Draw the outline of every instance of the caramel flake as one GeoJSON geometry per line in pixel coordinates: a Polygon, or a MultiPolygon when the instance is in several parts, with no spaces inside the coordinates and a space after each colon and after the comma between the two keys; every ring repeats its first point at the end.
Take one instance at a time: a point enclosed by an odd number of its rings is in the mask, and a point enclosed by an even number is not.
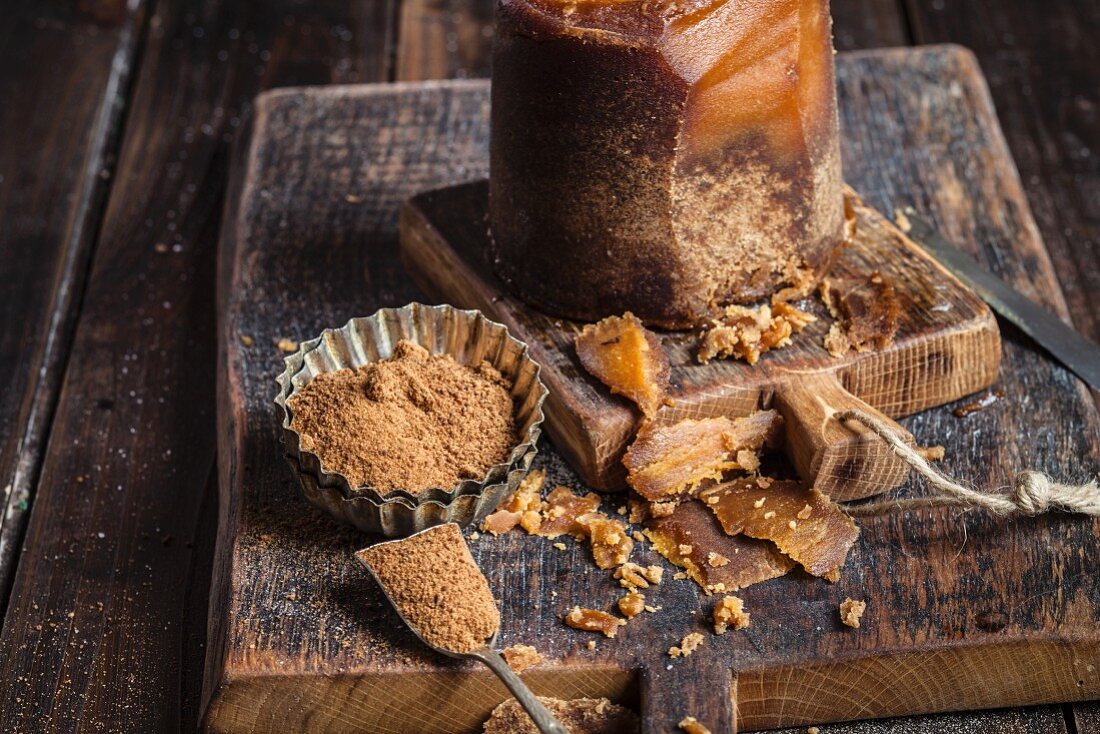
{"type": "Polygon", "coordinates": [[[777,412],[768,410],[737,419],[721,417],[698,420],[687,419],[671,425],[646,424],[639,432],[624,456],[623,462],[628,471],[628,483],[642,496],[653,501],[690,492],[701,483],[708,480],[719,480],[726,471],[749,468],[739,464],[738,456],[747,452],[751,455],[754,467],[759,465],[755,453],[777,434],[782,420],[777,412]]]}
{"type": "Polygon", "coordinates": [[[697,358],[700,363],[705,363],[715,358],[733,357],[745,360],[749,364],[755,364],[764,352],[790,345],[792,335],[801,331],[817,319],[813,315],[797,309],[784,301],[752,307],[734,305],[726,306],[720,317],[710,320],[700,339],[697,358]]]}
{"type": "Polygon", "coordinates": [[[852,628],[859,628],[861,618],[867,606],[865,601],[857,601],[846,597],[839,607],[841,622],[845,625],[852,628]]]}
{"type": "Polygon", "coordinates": [[[750,626],[751,620],[751,615],[744,611],[743,600],[736,596],[729,595],[723,597],[715,606],[713,612],[714,630],[716,634],[724,634],[731,625],[736,630],[744,629],[750,626]]]}
{"type": "Polygon", "coordinates": [[[564,618],[565,623],[572,628],[584,631],[600,632],[609,638],[614,638],[620,625],[625,624],[625,620],[620,619],[606,612],[575,606],[564,618]]]}
{"type": "Polygon", "coordinates": [[[840,283],[827,279],[823,280],[820,289],[820,295],[831,315],[836,319],[825,338],[824,346],[835,357],[842,356],[852,349],[861,352],[884,349],[892,344],[898,328],[901,312],[901,308],[892,282],[876,271],[863,280],[850,279],[840,283]]]}
{"type": "Polygon", "coordinates": [[[613,393],[621,395],[635,402],[647,417],[652,417],[661,406],[667,402],[670,368],[667,355],[658,337],[644,327],[639,319],[627,311],[622,317],[612,316],[584,327],[575,340],[578,357],[586,370],[610,388],[613,393]]]}
{"type": "Polygon", "coordinates": [[[847,515],[830,499],[815,489],[807,489],[795,481],[775,480],[768,490],[768,511],[762,513],[755,502],[760,490],[752,479],[739,479],[711,488],[702,493],[704,497],[718,496],[720,502],[708,505],[729,535],[741,534],[774,542],[780,551],[799,563],[811,574],[826,577],[837,572],[858,535],[858,529],[847,515]]]}
{"type": "Polygon", "coordinates": [[[732,591],[785,574],[794,566],[793,562],[777,550],[773,544],[741,535],[733,536],[726,535],[712,513],[699,502],[691,501],[680,505],[670,517],[650,520],[646,533],[656,551],[684,570],[684,577],[693,579],[708,594],[727,590],[732,591]],[[710,554],[728,559],[728,563],[718,566],[709,563],[710,554]],[[691,552],[687,554],[680,553],[680,546],[691,546],[691,552]]]}
{"type": "Polygon", "coordinates": [[[678,723],[678,727],[687,734],[712,734],[709,729],[692,716],[686,716],[678,723]]]}
{"type": "Polygon", "coordinates": [[[704,640],[704,635],[694,632],[684,636],[679,646],[670,647],[668,653],[670,657],[688,657],[701,645],[704,640]]]}
{"type": "Polygon", "coordinates": [[[638,592],[629,592],[618,600],[617,605],[620,612],[629,619],[639,614],[646,609],[645,596],[638,592]]]}
{"type": "Polygon", "coordinates": [[[507,663],[516,673],[520,673],[542,662],[544,657],[534,647],[522,644],[516,644],[502,650],[502,655],[507,663]]]}

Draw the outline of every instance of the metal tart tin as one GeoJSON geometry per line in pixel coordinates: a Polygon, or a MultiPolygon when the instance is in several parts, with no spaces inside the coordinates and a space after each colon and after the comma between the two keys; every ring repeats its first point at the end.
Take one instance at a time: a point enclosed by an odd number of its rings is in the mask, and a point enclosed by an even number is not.
{"type": "Polygon", "coordinates": [[[393,537],[401,537],[449,521],[464,527],[481,520],[513,492],[529,470],[536,453],[547,389],[539,379],[539,365],[530,358],[528,346],[511,336],[504,325],[491,321],[478,311],[412,303],[400,308],[385,308],[368,317],[353,318],[341,328],[325,330],[319,337],[301,344],[297,352],[285,358],[286,369],[276,378],[280,389],[274,400],[279,409],[287,459],[298,476],[305,498],[337,519],[367,532],[393,537]],[[483,478],[464,480],[452,488],[431,488],[415,494],[399,488],[385,493],[371,486],[352,487],[345,475],[325,469],[319,456],[301,447],[300,434],[291,427],[292,413],[287,401],[317,375],[388,359],[399,341],[405,339],[418,344],[433,354],[449,354],[460,363],[469,365],[487,361],[511,381],[518,433],[522,438],[504,461],[489,468],[483,478]]]}

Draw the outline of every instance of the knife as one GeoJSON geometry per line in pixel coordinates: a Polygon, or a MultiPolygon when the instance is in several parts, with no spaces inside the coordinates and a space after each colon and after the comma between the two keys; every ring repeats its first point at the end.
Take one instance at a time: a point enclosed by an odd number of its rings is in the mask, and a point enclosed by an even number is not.
{"type": "Polygon", "coordinates": [[[899,223],[907,235],[943,266],[970,288],[995,311],[1034,340],[1071,371],[1095,389],[1100,390],[1100,348],[1090,342],[1060,319],[1010,287],[944,238],[930,224],[911,207],[906,207],[900,211],[899,223]]]}

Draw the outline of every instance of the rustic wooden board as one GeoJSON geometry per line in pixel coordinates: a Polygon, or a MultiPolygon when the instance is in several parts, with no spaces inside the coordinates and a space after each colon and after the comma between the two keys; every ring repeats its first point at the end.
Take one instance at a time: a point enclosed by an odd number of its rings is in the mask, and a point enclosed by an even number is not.
{"type": "MultiPolygon", "coordinates": [[[[505,693],[480,669],[435,657],[417,646],[349,554],[370,540],[311,511],[300,498],[282,453],[272,399],[281,356],[270,346],[277,337],[307,338],[352,316],[423,297],[396,264],[396,218],[401,201],[416,192],[485,176],[487,86],[468,82],[275,92],[258,101],[251,144],[240,163],[223,233],[219,286],[222,326],[219,470],[223,504],[211,621],[207,726],[211,731],[470,732],[505,693]]],[[[713,638],[688,660],[670,661],[664,652],[687,632],[699,629],[710,604],[689,581],[667,581],[650,596],[663,612],[636,619],[616,638],[587,651],[588,635],[563,628],[559,616],[574,604],[608,607],[619,594],[609,575],[594,568],[580,545],[559,551],[543,540],[517,535],[474,541],[473,550],[502,601],[503,643],[532,642],[550,661],[527,675],[540,693],[607,696],[642,706],[647,732],[669,731],[682,715],[692,712],[716,731],[729,731],[736,719],[747,728],[1089,698],[1100,692],[1097,662],[1098,593],[1090,572],[1100,546],[1097,523],[1063,516],[1006,521],[939,509],[867,520],[842,579],[834,586],[796,574],[742,592],[755,619],[749,631],[713,638]],[[836,605],[847,595],[870,602],[863,629],[853,632],[836,623],[836,605]]],[[[973,59],[955,48],[842,55],[837,61],[848,179],[884,211],[910,202],[930,213],[954,238],[972,248],[978,234],[1000,259],[1031,258],[1041,288],[1041,247],[973,59]]],[[[1098,468],[1096,410],[1076,382],[1009,332],[1000,384],[1011,397],[964,421],[938,409],[905,421],[921,443],[945,443],[948,467],[981,486],[996,484],[1024,464],[1074,479],[1098,468]]],[[[555,481],[582,486],[546,442],[539,460],[555,481]]],[[[649,550],[637,550],[636,561],[660,562],[649,550]]]]}
{"type": "MultiPolygon", "coordinates": [[[[827,448],[814,446],[812,432],[829,423],[828,414],[847,408],[875,408],[895,418],[949,402],[988,386],[996,379],[1000,361],[1000,336],[989,308],[876,211],[854,194],[848,196],[856,215],[856,235],[829,272],[832,278],[858,280],[877,270],[894,284],[902,313],[894,342],[883,350],[833,357],[822,344],[832,320],[816,298],[804,304],[818,316],[788,347],[764,354],[756,365],[724,358],[702,365],[696,360],[697,336],[694,332],[664,332],[659,335],[672,366],[671,405],[661,409],[654,420],[662,422],[746,414],[763,407],[777,407],[785,417],[786,451],[806,480],[836,499],[853,499],[890,489],[905,480],[905,470],[875,437],[840,449],[838,459],[827,463],[807,455],[827,448]],[[860,448],[877,453],[875,462],[857,455],[860,448]]],[[[622,457],[643,419],[630,400],[612,394],[582,367],[573,343],[584,324],[543,314],[510,294],[489,263],[490,244],[487,229],[488,181],[481,181],[431,191],[413,197],[401,212],[401,258],[414,281],[434,300],[479,310],[507,325],[515,336],[529,344],[550,393],[546,403],[546,426],[552,440],[587,484],[607,492],[626,488],[622,457]]]]}

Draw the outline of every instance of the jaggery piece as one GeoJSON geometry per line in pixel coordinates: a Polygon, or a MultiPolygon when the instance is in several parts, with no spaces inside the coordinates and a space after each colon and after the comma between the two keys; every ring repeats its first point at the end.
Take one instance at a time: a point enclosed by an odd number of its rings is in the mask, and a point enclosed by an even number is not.
{"type": "Polygon", "coordinates": [[[532,646],[521,644],[516,644],[502,650],[502,655],[507,663],[516,673],[520,673],[542,662],[544,657],[532,646]]]}
{"type": "Polygon", "coordinates": [[[621,395],[636,403],[646,417],[652,417],[660,407],[667,402],[670,368],[668,357],[657,335],[646,329],[634,315],[628,312],[621,317],[610,316],[594,324],[587,324],[574,341],[581,362],[586,370],[610,388],[613,393],[621,395]]]}
{"type": "Polygon", "coordinates": [[[687,734],[712,734],[711,730],[705,726],[694,717],[690,716],[686,716],[678,723],[678,727],[687,734]]]}
{"type": "Polygon", "coordinates": [[[432,646],[458,652],[468,652],[483,647],[500,626],[500,615],[486,579],[475,562],[457,524],[450,523],[433,527],[399,541],[384,542],[357,552],[356,557],[369,568],[401,615],[432,646]]]}
{"type": "Polygon", "coordinates": [[[848,627],[859,628],[861,618],[866,609],[866,602],[854,600],[847,596],[839,608],[841,622],[848,627]]]}
{"type": "Polygon", "coordinates": [[[617,606],[619,610],[626,618],[630,619],[644,611],[646,607],[644,594],[637,592],[630,592],[621,597],[617,602],[617,606]]]}
{"type": "Polygon", "coordinates": [[[712,593],[732,592],[759,582],[782,576],[794,567],[794,563],[778,551],[772,543],[741,535],[733,536],[725,534],[713,514],[696,501],[682,503],[671,516],[649,520],[646,534],[655,550],[679,567],[684,568],[686,575],[700,585],[708,595],[712,593]],[[712,553],[728,559],[728,563],[716,566],[707,562],[712,553]]]}
{"type": "Polygon", "coordinates": [[[627,589],[634,590],[660,584],[663,577],[663,568],[655,565],[643,567],[635,563],[627,562],[620,566],[614,573],[614,578],[620,580],[620,585],[627,589]]]}
{"type": "Polygon", "coordinates": [[[621,565],[627,561],[634,546],[634,542],[629,535],[627,526],[623,523],[608,517],[597,511],[580,516],[577,521],[588,533],[594,558],[598,567],[602,569],[610,569],[621,565]]]}
{"type": "Polygon", "coordinates": [[[625,620],[616,617],[603,611],[575,606],[564,617],[565,623],[572,628],[584,631],[600,632],[609,638],[614,638],[620,626],[625,625],[625,620]]]}
{"type": "Polygon", "coordinates": [[[835,578],[859,532],[852,520],[832,501],[816,489],[809,489],[796,481],[774,480],[767,489],[761,489],[754,478],[733,480],[701,492],[700,500],[715,513],[725,531],[731,535],[743,534],[754,538],[770,540],[784,553],[814,575],[835,578]]]}
{"type": "MultiPolygon", "coordinates": [[[[641,729],[638,717],[628,709],[612,703],[607,698],[565,700],[543,697],[538,698],[567,729],[572,734],[635,734],[641,729]]],[[[515,699],[508,699],[495,708],[483,728],[483,734],[539,734],[538,728],[515,699]]]]}
{"type": "Polygon", "coordinates": [[[639,495],[651,500],[658,500],[690,492],[704,481],[721,479],[725,471],[747,469],[738,458],[754,467],[758,465],[754,452],[763,447],[777,432],[782,420],[777,412],[769,410],[734,419],[722,416],[700,420],[687,419],[671,425],[647,424],[640,429],[634,441],[624,455],[623,462],[628,471],[627,481],[639,495]],[[742,452],[752,453],[752,460],[748,459],[742,452]]]}
{"type": "Polygon", "coordinates": [[[567,486],[558,486],[546,496],[541,522],[535,534],[553,539],[563,534],[569,534],[578,539],[583,539],[587,534],[587,528],[578,520],[583,516],[596,511],[600,503],[599,495],[589,492],[583,496],[577,495],[567,486]]]}
{"type": "Polygon", "coordinates": [[[497,535],[508,532],[522,522],[525,512],[539,512],[542,504],[541,493],[545,480],[545,470],[533,470],[522,480],[516,491],[501,504],[497,510],[486,517],[483,521],[481,527],[482,531],[497,535]]]}
{"type": "Polygon", "coordinates": [[[704,640],[703,635],[697,632],[692,632],[684,636],[679,646],[674,646],[669,648],[668,653],[670,657],[688,657],[701,645],[704,640]]]}
{"type": "Polygon", "coordinates": [[[779,302],[752,307],[732,305],[726,307],[720,316],[710,319],[700,338],[697,359],[702,364],[712,359],[730,357],[743,359],[750,365],[755,364],[764,352],[790,345],[792,335],[800,332],[810,323],[816,321],[816,317],[785,302],[779,302]]]}
{"type": "Polygon", "coordinates": [[[875,270],[864,281],[850,280],[842,282],[823,279],[820,289],[822,299],[830,313],[838,321],[832,324],[824,342],[826,349],[835,357],[843,356],[851,349],[860,352],[885,349],[892,344],[898,328],[901,310],[893,282],[875,270]]]}
{"type": "Polygon", "coordinates": [[[751,625],[751,615],[744,611],[743,600],[736,596],[728,595],[722,598],[715,606],[712,613],[715,633],[719,635],[724,634],[731,625],[735,630],[745,629],[751,625]]]}

